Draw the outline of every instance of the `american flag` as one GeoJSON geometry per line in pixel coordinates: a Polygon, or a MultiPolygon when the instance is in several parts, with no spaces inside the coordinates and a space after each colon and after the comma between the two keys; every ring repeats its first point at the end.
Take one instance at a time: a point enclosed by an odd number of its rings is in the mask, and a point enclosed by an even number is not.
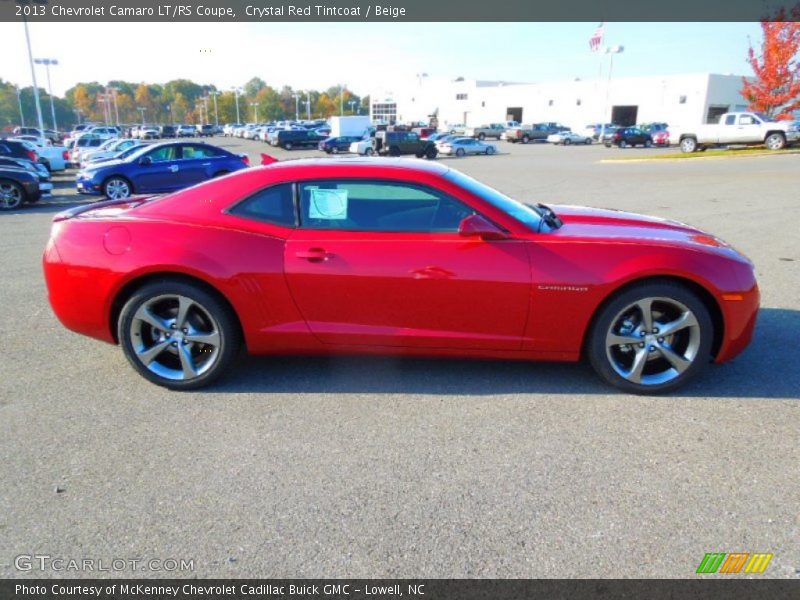
{"type": "Polygon", "coordinates": [[[598,52],[602,44],[604,32],[603,23],[601,23],[597,28],[593,34],[589,41],[590,50],[593,52],[598,52]]]}

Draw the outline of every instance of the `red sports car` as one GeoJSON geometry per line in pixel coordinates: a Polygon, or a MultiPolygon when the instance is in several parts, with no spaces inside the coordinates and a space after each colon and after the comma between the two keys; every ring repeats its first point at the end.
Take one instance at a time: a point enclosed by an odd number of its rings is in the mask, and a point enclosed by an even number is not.
{"type": "Polygon", "coordinates": [[[120,346],[133,367],[150,381],[174,389],[199,388],[228,370],[243,345],[251,354],[361,353],[563,361],[586,357],[603,380],[632,393],[671,391],[700,372],[710,361],[722,362],[737,356],[751,339],[760,298],[751,262],[721,240],[678,222],[601,209],[523,204],[453,169],[425,161],[391,159],[291,160],[242,171],[166,196],[132,198],[76,207],[56,216],[44,255],[44,269],[52,308],[66,328],[120,346]]]}

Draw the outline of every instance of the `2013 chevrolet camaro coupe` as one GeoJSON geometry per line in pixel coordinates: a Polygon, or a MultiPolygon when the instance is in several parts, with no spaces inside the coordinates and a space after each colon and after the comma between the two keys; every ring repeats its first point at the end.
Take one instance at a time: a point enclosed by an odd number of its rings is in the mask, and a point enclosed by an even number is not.
{"type": "Polygon", "coordinates": [[[239,172],[166,196],[120,199],[74,208],[56,216],[44,255],[44,269],[52,308],[63,324],[74,331],[121,346],[131,365],[148,380],[171,389],[191,389],[208,384],[229,368],[243,345],[250,354],[372,353],[406,355],[565,361],[586,357],[603,380],[632,393],[671,391],[699,373],[710,362],[724,362],[738,355],[751,339],[760,298],[751,262],[719,239],[678,222],[614,211],[566,206],[524,205],[453,169],[423,161],[392,159],[290,160],[239,172]]]}

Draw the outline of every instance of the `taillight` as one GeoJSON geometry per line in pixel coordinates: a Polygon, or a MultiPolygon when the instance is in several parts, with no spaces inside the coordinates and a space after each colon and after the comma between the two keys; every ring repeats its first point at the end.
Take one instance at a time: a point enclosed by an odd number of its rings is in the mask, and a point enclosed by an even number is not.
{"type": "Polygon", "coordinates": [[[250,161],[249,160],[249,156],[245,154],[240,157],[243,163],[247,166],[249,166],[250,161]]]}
{"type": "Polygon", "coordinates": [[[67,150],[65,149],[62,153],[62,157],[65,161],[69,161],[69,154],[67,150]]]}
{"type": "Polygon", "coordinates": [[[613,139],[618,140],[621,138],[621,134],[617,133],[615,133],[613,137],[613,139]]]}
{"type": "Polygon", "coordinates": [[[27,154],[29,160],[35,162],[39,159],[38,158],[35,152],[31,150],[26,150],[26,156],[27,154]]]}

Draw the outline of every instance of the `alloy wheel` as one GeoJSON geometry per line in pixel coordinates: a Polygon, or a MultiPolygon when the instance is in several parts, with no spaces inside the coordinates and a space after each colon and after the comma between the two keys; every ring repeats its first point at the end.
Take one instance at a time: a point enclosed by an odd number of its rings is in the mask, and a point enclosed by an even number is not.
{"type": "Polygon", "coordinates": [[[128,334],[135,358],[148,370],[158,376],[173,381],[188,381],[198,378],[211,369],[220,358],[222,347],[222,338],[219,325],[209,310],[198,302],[186,296],[174,294],[164,294],[149,299],[138,308],[131,319],[128,334]]]}
{"type": "Polygon", "coordinates": [[[698,356],[701,345],[701,329],[697,318],[687,306],[675,299],[662,297],[647,297],[627,306],[614,317],[605,338],[606,355],[609,363],[616,373],[631,383],[647,386],[664,384],[677,378],[691,366],[698,356]]]}
{"type": "Polygon", "coordinates": [[[0,183],[0,209],[5,210],[12,210],[19,207],[23,202],[23,194],[21,189],[16,184],[8,182],[0,183]]]}
{"type": "Polygon", "coordinates": [[[104,188],[106,196],[111,199],[120,199],[129,197],[131,193],[130,185],[125,180],[117,178],[113,178],[106,183],[104,188]]]}

